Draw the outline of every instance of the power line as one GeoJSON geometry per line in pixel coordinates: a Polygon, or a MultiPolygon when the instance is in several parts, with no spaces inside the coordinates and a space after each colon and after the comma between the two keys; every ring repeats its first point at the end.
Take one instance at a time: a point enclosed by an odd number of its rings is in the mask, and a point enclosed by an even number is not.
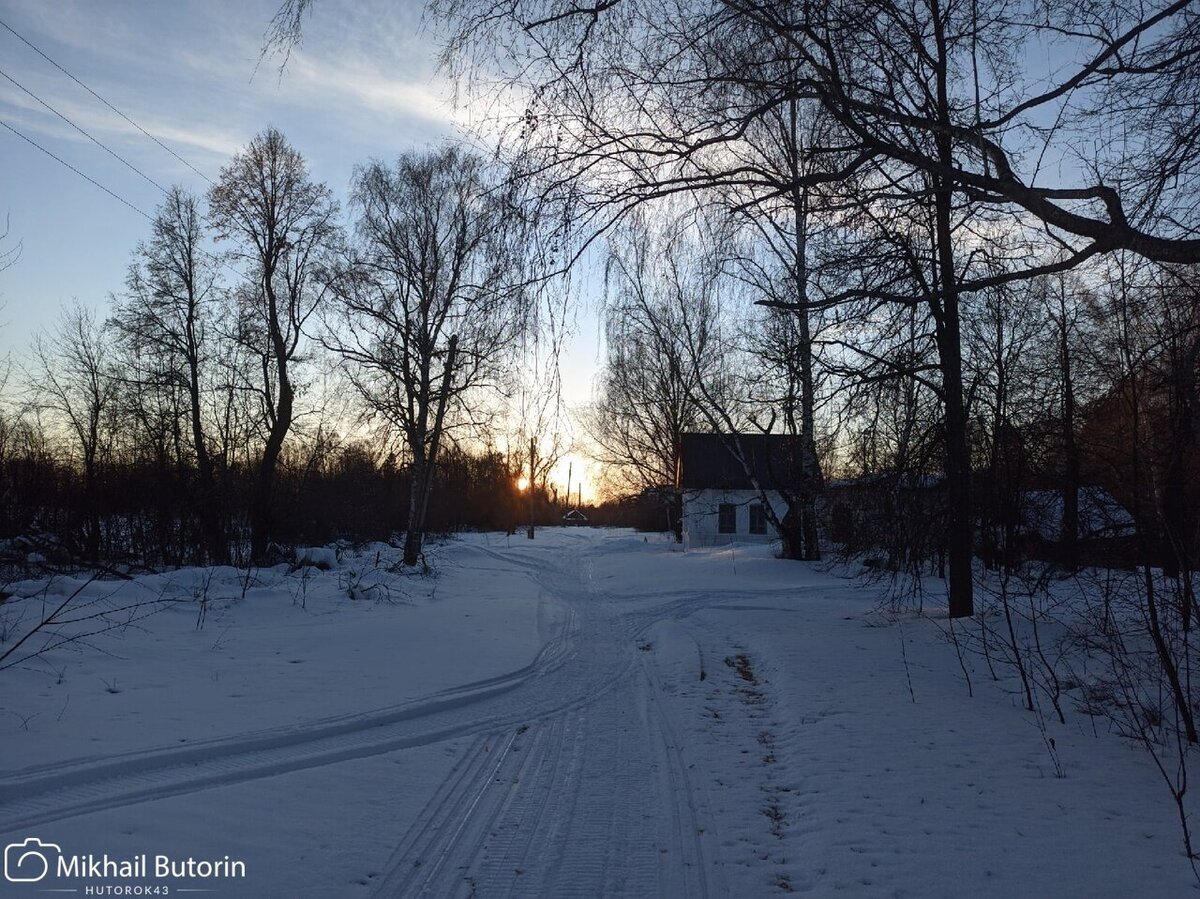
{"type": "Polygon", "coordinates": [[[148,220],[153,220],[149,214],[91,177],[26,135],[19,131],[3,120],[0,120],[0,125],[52,158],[81,177],[148,220]]]}
{"type": "Polygon", "coordinates": [[[36,94],[31,90],[23,85],[6,72],[0,69],[0,75],[39,103],[98,146],[166,195],[169,191],[126,159],[36,94]]]}
{"type": "MultiPolygon", "coordinates": [[[[153,223],[155,218],[131,202],[99,182],[5,121],[0,118],[0,125],[9,131],[56,161],[116,200],[153,223]]],[[[249,280],[247,276],[216,254],[200,249],[200,253],[238,277],[243,280],[249,280]]]]}
{"type": "Polygon", "coordinates": [[[7,30],[31,49],[119,116],[189,169],[210,184],[214,183],[211,179],[158,138],[152,134],[78,78],[5,22],[0,19],[0,26],[7,30]]]}
{"type": "MultiPolygon", "coordinates": [[[[131,119],[49,57],[1,19],[2,26],[57,68],[185,165],[209,183],[214,182],[131,119]]],[[[170,192],[135,166],[5,72],[0,70],[2,76],[151,184],[165,195],[170,197],[170,192]]],[[[52,158],[84,179],[148,220],[153,221],[153,217],[132,203],[105,186],[4,121],[0,119],[0,125],[52,158]]],[[[245,281],[247,277],[220,257],[201,249],[200,253],[245,281]]]]}

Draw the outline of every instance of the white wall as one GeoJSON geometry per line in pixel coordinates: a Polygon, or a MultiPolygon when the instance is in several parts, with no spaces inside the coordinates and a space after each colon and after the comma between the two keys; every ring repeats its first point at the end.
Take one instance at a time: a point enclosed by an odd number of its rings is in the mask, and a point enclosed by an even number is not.
{"type": "MultiPolygon", "coordinates": [[[[749,534],[749,505],[761,502],[759,494],[756,490],[706,490],[683,490],[682,495],[682,519],[683,543],[685,548],[721,545],[733,542],[768,542],[778,538],[777,533],[768,518],[766,534],[749,534]],[[723,503],[730,503],[736,507],[736,534],[723,534],[718,532],[718,506],[723,503]]],[[[786,511],[786,505],[777,491],[767,491],[767,496],[777,516],[781,519],[786,511]]]]}

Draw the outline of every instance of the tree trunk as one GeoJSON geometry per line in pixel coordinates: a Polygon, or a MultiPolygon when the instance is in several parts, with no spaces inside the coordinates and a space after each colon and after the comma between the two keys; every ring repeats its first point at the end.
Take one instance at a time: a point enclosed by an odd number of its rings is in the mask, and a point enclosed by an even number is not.
{"type": "Polygon", "coordinates": [[[278,379],[276,408],[259,470],[258,482],[251,515],[251,557],[255,560],[264,559],[271,535],[273,492],[275,474],[284,441],[289,431],[293,416],[294,394],[288,371],[288,352],[284,338],[279,326],[278,307],[272,283],[273,268],[268,268],[264,277],[264,286],[268,299],[268,324],[270,329],[278,379]]]}
{"type": "Polygon", "coordinates": [[[403,563],[410,566],[416,565],[420,558],[423,542],[424,528],[425,492],[428,484],[427,471],[431,468],[423,457],[417,458],[415,449],[410,488],[409,509],[404,546],[403,563]]]}
{"type": "Polygon", "coordinates": [[[948,534],[947,538],[949,613],[951,617],[967,617],[973,615],[973,527],[970,482],[970,455],[967,430],[967,418],[962,389],[962,370],[957,298],[947,291],[942,322],[937,329],[943,392],[945,431],[945,466],[948,534]]]}
{"type": "Polygon", "coordinates": [[[799,500],[783,517],[780,523],[781,555],[786,559],[806,561],[810,560],[807,555],[809,534],[807,530],[808,524],[804,500],[799,500]]]}
{"type": "MultiPolygon", "coordinates": [[[[945,466],[948,532],[947,536],[949,617],[973,616],[973,527],[970,482],[971,475],[967,417],[963,394],[959,300],[952,237],[952,215],[953,185],[947,178],[938,175],[935,179],[935,221],[939,279],[943,298],[940,310],[935,311],[945,419],[945,466]]],[[[937,90],[938,116],[945,127],[938,131],[937,150],[940,162],[948,169],[953,166],[953,146],[949,128],[948,69],[944,17],[937,3],[932,6],[938,54],[937,90]]]]}
{"type": "Polygon", "coordinates": [[[801,545],[800,560],[817,561],[821,559],[817,510],[816,505],[821,489],[821,478],[820,465],[815,442],[815,404],[811,350],[811,341],[808,312],[806,308],[801,314],[801,341],[803,346],[801,364],[801,403],[802,407],[801,462],[800,520],[799,525],[801,545]]]}
{"type": "Polygon", "coordinates": [[[429,445],[428,455],[424,456],[421,448],[422,458],[417,462],[418,451],[414,448],[414,458],[413,485],[410,496],[410,507],[403,559],[405,565],[416,566],[421,554],[429,495],[432,491],[432,483],[436,460],[442,434],[457,353],[457,334],[449,338],[446,361],[443,370],[442,384],[429,445]]]}
{"type": "Polygon", "coordinates": [[[220,513],[212,462],[204,434],[201,404],[199,357],[195,326],[195,299],[189,302],[187,319],[188,391],[192,445],[196,456],[199,484],[199,492],[197,512],[209,562],[216,564],[226,564],[228,560],[228,545],[221,526],[220,513]]]}
{"type": "Polygon", "coordinates": [[[283,397],[284,391],[281,384],[280,403],[275,422],[271,428],[261,461],[251,515],[251,558],[257,561],[265,557],[271,534],[272,522],[273,490],[276,470],[284,439],[290,427],[292,406],[291,390],[288,386],[286,405],[283,397]]]}
{"type": "Polygon", "coordinates": [[[1060,535],[1066,568],[1074,572],[1078,566],[1080,463],[1078,447],[1075,435],[1075,401],[1065,303],[1065,298],[1060,307],[1062,318],[1060,325],[1060,368],[1063,382],[1062,433],[1064,461],[1064,476],[1062,488],[1063,510],[1060,535]]]}
{"type": "MultiPolygon", "coordinates": [[[[810,312],[808,305],[807,230],[808,218],[808,191],[800,187],[801,157],[798,104],[792,99],[789,109],[792,142],[789,155],[792,179],[792,203],[795,233],[793,267],[797,303],[795,311],[799,342],[800,399],[801,405],[799,520],[796,524],[798,544],[791,547],[797,553],[787,557],[816,562],[821,558],[816,504],[821,485],[820,466],[815,444],[815,396],[810,312]]],[[[785,546],[790,540],[784,536],[785,546]]]]}
{"type": "Polygon", "coordinates": [[[84,478],[84,490],[86,509],[86,525],[85,551],[89,562],[93,565],[98,564],[101,544],[101,521],[97,471],[93,450],[85,455],[84,478]]]}

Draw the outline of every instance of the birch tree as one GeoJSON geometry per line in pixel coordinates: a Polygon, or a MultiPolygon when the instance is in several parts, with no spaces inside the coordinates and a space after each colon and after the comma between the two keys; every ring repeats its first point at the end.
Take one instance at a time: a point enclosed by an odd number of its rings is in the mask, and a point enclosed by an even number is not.
{"type": "Polygon", "coordinates": [[[439,451],[451,425],[464,422],[465,400],[470,394],[499,386],[500,377],[531,317],[527,220],[511,199],[510,188],[477,157],[450,146],[405,154],[392,165],[375,162],[359,170],[354,180],[355,244],[347,266],[334,282],[336,294],[324,340],[343,360],[343,370],[371,417],[379,417],[402,438],[412,463],[404,562],[413,566],[420,560],[427,507],[439,451]]]}
{"type": "Polygon", "coordinates": [[[251,510],[251,557],[263,558],[269,542],[274,481],[283,445],[295,419],[296,371],[308,322],[325,296],[326,282],[318,276],[323,257],[337,237],[337,205],[325,185],[312,181],[303,158],[277,129],[269,128],[260,134],[222,170],[209,195],[210,217],[218,238],[232,242],[233,257],[247,266],[250,280],[237,294],[240,302],[239,338],[257,358],[260,380],[256,387],[265,435],[251,510]]]}

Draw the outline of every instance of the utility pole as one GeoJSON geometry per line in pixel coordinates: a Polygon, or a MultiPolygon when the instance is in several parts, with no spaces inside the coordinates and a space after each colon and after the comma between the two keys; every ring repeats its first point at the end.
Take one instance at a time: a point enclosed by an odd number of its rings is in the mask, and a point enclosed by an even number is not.
{"type": "Polygon", "coordinates": [[[536,464],[535,466],[536,455],[535,438],[530,437],[530,466],[529,483],[528,487],[529,491],[529,524],[527,532],[527,537],[532,540],[535,536],[534,521],[535,499],[535,476],[536,464]]]}

